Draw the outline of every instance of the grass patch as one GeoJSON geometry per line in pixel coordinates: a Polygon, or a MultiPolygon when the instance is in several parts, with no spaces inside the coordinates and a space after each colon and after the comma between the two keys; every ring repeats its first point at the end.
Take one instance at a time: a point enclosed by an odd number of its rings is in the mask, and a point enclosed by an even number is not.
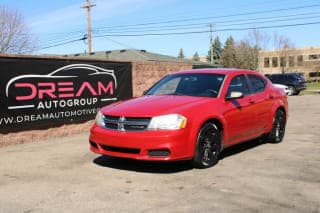
{"type": "Polygon", "coordinates": [[[301,90],[301,95],[312,94],[320,94],[320,83],[316,82],[308,82],[307,85],[307,89],[302,91],[301,90]]]}
{"type": "Polygon", "coordinates": [[[320,83],[316,82],[308,82],[307,85],[307,90],[320,90],[320,83]]]}

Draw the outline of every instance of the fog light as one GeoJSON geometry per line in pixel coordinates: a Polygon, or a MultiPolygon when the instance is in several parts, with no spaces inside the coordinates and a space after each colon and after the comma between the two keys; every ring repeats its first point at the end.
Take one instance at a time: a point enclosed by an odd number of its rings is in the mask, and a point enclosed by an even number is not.
{"type": "Polygon", "coordinates": [[[95,143],[91,141],[89,141],[91,146],[94,148],[98,149],[98,145],[95,143]]]}
{"type": "Polygon", "coordinates": [[[170,151],[165,149],[163,150],[150,150],[148,153],[149,156],[152,157],[165,157],[170,155],[170,151]]]}

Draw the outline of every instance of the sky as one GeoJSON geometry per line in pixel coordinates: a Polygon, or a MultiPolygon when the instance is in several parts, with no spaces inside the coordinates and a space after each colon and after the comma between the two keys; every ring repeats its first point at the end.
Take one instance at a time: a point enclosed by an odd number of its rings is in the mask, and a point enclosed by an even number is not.
{"type": "MultiPolygon", "coordinates": [[[[178,55],[180,48],[182,48],[186,57],[191,57],[196,51],[201,56],[207,55],[210,44],[210,23],[213,27],[213,37],[218,36],[223,44],[227,37],[231,36],[238,42],[248,38],[253,29],[257,29],[262,34],[268,35],[270,39],[263,47],[269,49],[273,49],[272,38],[274,34],[282,35],[290,39],[291,43],[297,48],[315,46],[320,46],[320,0],[225,0],[221,1],[213,0],[90,0],[95,6],[91,10],[93,45],[93,51],[102,51],[133,48],[145,50],[151,52],[174,56],[178,55]]],[[[86,11],[80,7],[86,4],[86,0],[57,0],[53,1],[33,0],[0,0],[0,4],[19,11],[22,15],[32,34],[37,39],[37,49],[32,54],[73,54],[87,52],[87,40],[81,40],[87,33],[86,11]]]]}

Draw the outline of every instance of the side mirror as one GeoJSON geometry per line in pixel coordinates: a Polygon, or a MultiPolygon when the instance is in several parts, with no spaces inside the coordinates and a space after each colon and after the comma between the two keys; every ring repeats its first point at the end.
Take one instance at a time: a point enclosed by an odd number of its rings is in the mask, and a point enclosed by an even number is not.
{"type": "Polygon", "coordinates": [[[243,98],[244,96],[245,95],[241,92],[237,91],[232,91],[226,98],[226,100],[230,100],[234,99],[243,98]]]}

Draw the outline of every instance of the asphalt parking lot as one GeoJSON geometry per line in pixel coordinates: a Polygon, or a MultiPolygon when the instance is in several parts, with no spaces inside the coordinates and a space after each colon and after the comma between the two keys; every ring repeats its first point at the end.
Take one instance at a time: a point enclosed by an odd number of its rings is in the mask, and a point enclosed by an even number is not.
{"type": "Polygon", "coordinates": [[[253,141],[225,150],[219,164],[212,168],[201,170],[191,168],[188,163],[183,162],[171,163],[155,163],[118,159],[97,155],[88,151],[88,132],[79,135],[25,144],[15,145],[0,148],[1,163],[0,168],[0,212],[148,212],[315,212],[320,212],[320,95],[289,96],[289,120],[285,137],[283,143],[277,144],[260,144],[258,140],[253,141]]]}

